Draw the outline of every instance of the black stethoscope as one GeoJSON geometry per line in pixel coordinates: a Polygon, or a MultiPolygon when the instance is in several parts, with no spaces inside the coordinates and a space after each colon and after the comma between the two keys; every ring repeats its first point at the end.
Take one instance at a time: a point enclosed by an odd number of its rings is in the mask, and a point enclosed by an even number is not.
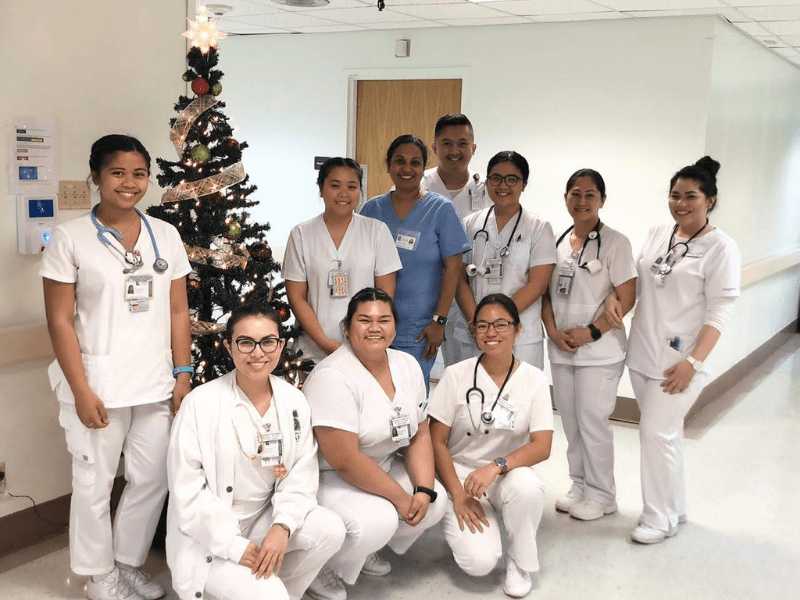
{"type": "MultiPolygon", "coordinates": [[[[484,265],[486,252],[489,240],[489,234],[487,228],[488,221],[495,208],[493,204],[488,210],[482,226],[473,236],[473,249],[479,236],[484,238],[484,248],[482,258],[479,265],[474,263],[467,266],[467,273],[470,276],[474,276],[479,273],[484,275],[487,269],[484,265]]],[[[520,205],[518,215],[511,233],[505,245],[501,248],[499,253],[501,258],[507,257],[510,252],[509,247],[512,242],[522,216],[522,209],[520,205]]]]}
{"type": "MultiPolygon", "coordinates": [[[[123,252],[113,245],[109,239],[104,236],[110,233],[117,241],[121,243],[123,239],[123,235],[115,229],[102,225],[96,217],[96,212],[99,205],[95,205],[92,209],[91,214],[91,219],[98,232],[97,237],[103,244],[119,254],[130,267],[123,269],[124,274],[135,272],[143,266],[143,261],[140,253],[136,250],[123,252]]],[[[133,208],[144,223],[148,232],[155,254],[156,258],[153,264],[154,270],[159,273],[164,273],[168,268],[168,263],[160,254],[155,237],[150,224],[143,214],[137,208],[133,208]]]]}
{"type": "MultiPolygon", "coordinates": [[[[489,410],[484,410],[485,395],[482,389],[477,386],[477,376],[478,368],[484,355],[484,353],[477,359],[474,370],[472,387],[466,393],[466,398],[467,410],[473,429],[477,432],[480,428],[475,423],[471,412],[469,408],[470,401],[473,396],[480,399],[481,409],[481,414],[480,419],[483,424],[490,425],[494,422],[494,416],[493,412],[502,394],[502,392],[509,380],[513,370],[515,362],[515,358],[512,353],[512,360],[506,376],[498,392],[496,399],[489,410]]],[[[490,429],[485,429],[483,433],[488,434],[490,429]]],[[[471,431],[466,433],[468,436],[472,435],[471,431]]]]}
{"type": "MultiPolygon", "coordinates": [[[[578,255],[577,251],[573,251],[571,256],[573,259],[577,258],[579,268],[589,270],[591,273],[590,263],[581,263],[584,251],[591,240],[596,240],[597,244],[596,260],[599,262],[599,255],[601,247],[601,242],[600,229],[602,224],[599,219],[597,223],[594,227],[588,234],[583,243],[580,253],[578,255]]],[[[556,243],[557,248],[567,235],[574,229],[574,225],[572,225],[560,236],[556,243]]]]}
{"type": "Polygon", "coordinates": [[[654,271],[654,275],[659,283],[663,282],[665,276],[671,272],[674,267],[689,251],[689,243],[691,242],[706,229],[709,223],[708,217],[703,226],[685,242],[680,241],[674,243],[675,237],[679,226],[676,224],[673,228],[668,244],[668,250],[666,256],[657,258],[652,268],[654,271]],[[678,256],[679,247],[682,246],[682,253],[678,256]]]}

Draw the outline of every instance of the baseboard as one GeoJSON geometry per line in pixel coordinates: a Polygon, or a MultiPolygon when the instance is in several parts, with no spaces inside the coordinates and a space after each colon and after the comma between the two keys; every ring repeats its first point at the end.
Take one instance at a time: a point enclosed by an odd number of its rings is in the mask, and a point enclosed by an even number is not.
{"type": "MultiPolygon", "coordinates": [[[[4,533],[0,538],[0,556],[5,555],[26,548],[53,536],[64,533],[68,530],[71,494],[67,494],[49,501],[37,504],[38,513],[42,518],[36,515],[36,511],[32,506],[0,518],[0,531],[4,533]]],[[[124,477],[120,476],[115,479],[112,491],[111,506],[112,514],[116,507],[126,482],[124,477]]]]}

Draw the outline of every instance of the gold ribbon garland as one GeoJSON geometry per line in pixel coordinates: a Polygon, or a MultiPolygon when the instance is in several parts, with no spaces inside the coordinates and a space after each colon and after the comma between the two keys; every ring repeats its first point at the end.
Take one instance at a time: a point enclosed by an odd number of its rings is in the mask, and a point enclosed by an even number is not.
{"type": "Polygon", "coordinates": [[[183,183],[169,190],[162,195],[161,204],[196,198],[207,195],[219,192],[224,189],[243,181],[246,175],[243,164],[239,162],[227,168],[215,175],[196,181],[183,183]]]}
{"type": "Polygon", "coordinates": [[[207,94],[198,97],[190,103],[190,105],[180,113],[170,131],[170,138],[180,159],[183,155],[183,146],[190,129],[199,116],[204,112],[219,102],[213,95],[207,94]]]}
{"type": "Polygon", "coordinates": [[[184,244],[189,261],[194,263],[207,265],[208,264],[221,269],[229,269],[239,267],[243,269],[246,267],[249,257],[249,251],[242,246],[237,246],[241,254],[235,254],[231,252],[191,246],[184,244]]]}
{"type": "Polygon", "coordinates": [[[220,333],[224,332],[226,328],[226,324],[221,324],[212,322],[196,321],[191,321],[191,334],[195,336],[201,336],[220,333]]]}

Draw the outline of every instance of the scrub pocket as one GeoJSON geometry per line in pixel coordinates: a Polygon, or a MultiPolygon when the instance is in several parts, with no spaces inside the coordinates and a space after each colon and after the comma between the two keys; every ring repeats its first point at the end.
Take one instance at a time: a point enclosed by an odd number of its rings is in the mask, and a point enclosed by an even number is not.
{"type": "Polygon", "coordinates": [[[83,425],[79,419],[74,405],[60,402],[59,422],[64,429],[68,450],[73,458],[73,478],[78,484],[89,487],[95,483],[96,474],[94,466],[95,456],[93,445],[93,436],[95,432],[83,425]]]}

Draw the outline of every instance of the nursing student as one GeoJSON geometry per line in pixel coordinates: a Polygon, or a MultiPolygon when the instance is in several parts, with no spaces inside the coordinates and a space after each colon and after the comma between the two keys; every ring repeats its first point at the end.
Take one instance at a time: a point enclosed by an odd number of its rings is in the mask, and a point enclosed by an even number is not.
{"type": "Polygon", "coordinates": [[[623,314],[631,309],[635,301],[636,271],[630,243],[626,237],[601,221],[599,213],[606,200],[605,181],[596,170],[582,169],[572,174],[566,183],[565,204],[573,223],[556,241],[557,265],[542,304],[542,320],[548,335],[548,355],[550,359],[554,402],[559,412],[568,444],[567,455],[571,487],[556,503],[556,509],[582,520],[594,520],[617,511],[614,471],[613,432],[608,420],[616,404],[617,389],[624,367],[626,336],[617,315],[606,315],[604,302],[611,293],[620,299],[623,314]]]}
{"type": "Polygon", "coordinates": [[[552,442],[553,422],[548,380],[543,372],[515,356],[514,340],[521,332],[520,317],[515,303],[504,294],[490,294],[478,304],[471,327],[481,354],[447,368],[442,379],[431,394],[429,410],[431,434],[437,473],[449,493],[442,529],[458,566],[471,576],[486,576],[504,554],[506,566],[504,592],[511,597],[524,597],[533,587],[532,574],[539,570],[536,534],[543,511],[544,484],[532,467],[549,457],[552,442]],[[503,553],[500,516],[508,546],[503,553]]]}
{"type": "Polygon", "coordinates": [[[398,137],[389,146],[386,157],[386,166],[395,188],[388,193],[371,199],[361,210],[362,215],[375,218],[387,224],[397,247],[403,267],[398,273],[395,291],[395,301],[399,315],[393,348],[407,352],[416,358],[422,369],[426,386],[439,348],[443,341],[447,316],[456,292],[461,269],[461,254],[469,250],[470,245],[453,205],[449,200],[424,188],[421,184],[428,155],[427,147],[418,137],[406,134],[398,137]]]}
{"type": "Polygon", "coordinates": [[[687,518],[684,485],[683,428],[685,416],[709,380],[709,371],[705,364],[730,318],[735,300],[740,294],[741,257],[737,245],[730,237],[710,223],[709,215],[716,207],[718,194],[716,178],[720,163],[707,156],[680,170],[671,178],[668,206],[674,222],[652,228],[636,261],[638,273],[638,301],[632,322],[626,363],[640,411],[641,476],[643,511],[638,524],[631,533],[632,540],[645,544],[658,543],[677,533],[687,518]]]}
{"type": "MultiPolygon", "coordinates": [[[[501,293],[511,297],[520,314],[522,328],[514,343],[514,350],[517,357],[539,368],[543,368],[543,338],[541,322],[541,298],[547,289],[556,259],[555,250],[555,238],[550,224],[522,207],[519,200],[528,182],[530,171],[527,160],[516,151],[502,151],[491,157],[487,167],[486,189],[493,204],[488,208],[472,214],[462,221],[468,237],[472,242],[472,250],[464,255],[458,291],[458,303],[467,321],[471,321],[478,302],[488,294],[501,293]]],[[[468,329],[460,325],[454,334],[461,346],[459,356],[476,356],[478,351],[468,329]]]]}
{"type": "Polygon", "coordinates": [[[347,528],[345,542],[310,586],[307,593],[316,600],[345,600],[348,594],[344,584],[355,584],[360,574],[379,576],[390,573],[391,564],[375,553],[386,545],[399,554],[405,554],[425,530],[437,523],[444,513],[444,502],[436,500],[445,491],[434,479],[434,463],[427,417],[427,394],[421,369],[411,354],[390,348],[397,329],[398,313],[390,296],[381,290],[366,287],[351,298],[343,325],[346,333],[346,343],[317,365],[306,381],[303,390],[311,407],[313,428],[320,447],[320,472],[319,503],[337,513],[347,528]]]}
{"type": "MultiPolygon", "coordinates": [[[[450,113],[439,118],[435,126],[434,141],[431,146],[439,165],[425,171],[422,181],[422,187],[451,200],[461,221],[472,213],[492,205],[478,174],[469,169],[470,162],[477,148],[474,139],[474,131],[471,123],[467,117],[460,113],[450,113]]],[[[466,323],[457,303],[453,302],[448,313],[444,334],[445,338],[441,346],[444,363],[447,367],[468,357],[457,354],[461,347],[454,337],[457,322],[462,321],[465,328],[466,323]]]]}
{"type": "Polygon", "coordinates": [[[59,403],[59,417],[72,458],[72,495],[69,532],[71,570],[90,577],[86,587],[86,596],[94,600],[154,600],[167,592],[139,569],[147,556],[167,492],[166,460],[172,415],[190,389],[191,366],[190,329],[185,277],[191,269],[177,229],[136,209],[148,188],[151,158],[142,143],[130,136],[113,134],[102,137],[93,144],[89,160],[92,181],[97,187],[101,201],[87,215],[58,226],[44,255],[41,270],[48,327],[56,358],[48,372],[59,403]],[[109,503],[122,452],[125,456],[124,475],[127,482],[112,527],[109,503]]]}
{"type": "Polygon", "coordinates": [[[365,287],[376,287],[394,295],[397,271],[403,267],[392,237],[386,224],[353,212],[360,201],[363,172],[358,163],[348,158],[335,157],[325,161],[320,168],[317,182],[324,205],[324,213],[293,228],[287,243],[282,274],[285,280],[288,300],[294,314],[303,331],[297,343],[304,356],[318,362],[337,349],[343,341],[340,323],[346,312],[349,300],[355,292],[365,287]]]}
{"type": "Polygon", "coordinates": [[[224,345],[231,356],[236,369],[195,389],[188,395],[174,422],[169,451],[170,496],[167,541],[167,559],[172,575],[173,586],[181,600],[192,600],[210,595],[220,600],[299,600],[324,563],[341,547],[346,532],[339,517],[316,503],[319,478],[317,447],[311,428],[309,407],[301,391],[271,373],[279,363],[285,340],[280,339],[280,318],[268,305],[246,304],[234,308],[227,321],[224,345]]]}

